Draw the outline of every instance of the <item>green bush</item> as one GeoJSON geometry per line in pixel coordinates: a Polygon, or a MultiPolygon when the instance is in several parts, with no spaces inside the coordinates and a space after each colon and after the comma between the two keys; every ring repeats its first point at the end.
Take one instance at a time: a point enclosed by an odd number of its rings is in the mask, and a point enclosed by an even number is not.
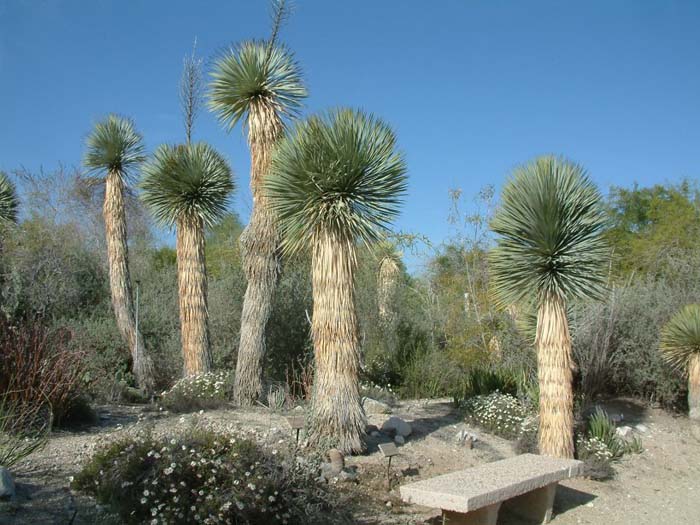
{"type": "Polygon", "coordinates": [[[168,410],[176,413],[216,408],[226,405],[231,398],[233,382],[231,373],[220,371],[218,372],[210,372],[180,379],[168,390],[162,393],[160,404],[168,410]]]}
{"type": "Polygon", "coordinates": [[[524,425],[527,421],[526,433],[531,434],[532,419],[528,417],[533,414],[516,396],[494,392],[485,396],[475,396],[465,401],[463,405],[468,420],[494,434],[507,439],[518,439],[524,431],[524,425]]]}
{"type": "Polygon", "coordinates": [[[337,496],[315,481],[313,471],[280,451],[267,449],[246,438],[195,427],[173,437],[157,437],[148,431],[122,438],[98,451],[73,481],[72,487],[93,495],[99,503],[108,505],[128,524],[183,524],[197,523],[220,524],[324,524],[344,521],[345,515],[337,505],[337,496]]]}

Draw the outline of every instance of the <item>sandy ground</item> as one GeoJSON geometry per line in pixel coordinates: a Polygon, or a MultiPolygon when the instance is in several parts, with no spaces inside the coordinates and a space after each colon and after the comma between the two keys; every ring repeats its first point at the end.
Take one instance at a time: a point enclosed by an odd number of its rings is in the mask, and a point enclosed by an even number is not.
{"type": "MultiPolygon", "coordinates": [[[[692,434],[688,419],[674,416],[657,409],[648,409],[629,401],[619,400],[605,405],[609,413],[624,414],[623,424],[632,425],[642,424],[647,430],[639,433],[646,451],[640,455],[628,456],[616,465],[616,478],[604,482],[582,479],[571,480],[561,484],[557,494],[553,525],[584,524],[673,524],[700,524],[700,442],[692,434]]],[[[347,459],[347,464],[357,466],[360,483],[346,488],[356,494],[354,500],[361,502],[354,514],[357,524],[440,524],[439,510],[403,504],[398,496],[398,485],[514,455],[513,443],[472,428],[481,437],[472,450],[456,444],[455,435],[465,425],[447,400],[402,402],[392,412],[411,423],[414,431],[392,462],[393,489],[389,491],[386,486],[386,461],[376,447],[382,438],[370,438],[368,454],[347,459]]],[[[167,432],[180,423],[180,417],[146,412],[143,407],[112,406],[99,408],[100,424],[81,431],[56,433],[46,448],[13,468],[18,486],[18,503],[0,505],[0,524],[98,524],[107,525],[119,523],[88,498],[70,492],[68,479],[91,454],[98,441],[108,439],[131,427],[141,419],[152,419],[158,432],[167,432]]],[[[294,439],[283,416],[261,408],[249,410],[218,410],[195,416],[218,425],[254,429],[263,440],[294,439]]],[[[370,415],[369,422],[379,426],[389,415],[370,415]]],[[[505,517],[502,525],[521,525],[518,521],[505,517]]]]}

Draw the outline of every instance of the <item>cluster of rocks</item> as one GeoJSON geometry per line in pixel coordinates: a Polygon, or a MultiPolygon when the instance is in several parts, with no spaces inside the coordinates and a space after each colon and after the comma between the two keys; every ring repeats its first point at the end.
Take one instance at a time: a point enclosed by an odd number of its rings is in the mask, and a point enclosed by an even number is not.
{"type": "Polygon", "coordinates": [[[405,443],[407,438],[411,435],[413,430],[410,424],[401,418],[396,416],[391,416],[382,424],[381,429],[375,425],[368,425],[366,429],[367,434],[375,438],[381,438],[382,436],[386,436],[394,440],[395,444],[402,445],[405,443]]]}

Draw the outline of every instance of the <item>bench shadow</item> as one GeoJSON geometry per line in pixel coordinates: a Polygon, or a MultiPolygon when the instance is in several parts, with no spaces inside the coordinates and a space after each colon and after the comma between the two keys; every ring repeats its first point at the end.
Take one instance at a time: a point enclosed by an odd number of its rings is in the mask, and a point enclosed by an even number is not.
{"type": "MultiPolygon", "coordinates": [[[[586,504],[596,499],[595,495],[580,491],[560,484],[557,488],[553,510],[553,523],[557,522],[557,516],[564,514],[568,511],[586,504]]],[[[535,522],[527,520],[510,512],[507,508],[502,507],[499,513],[498,521],[498,525],[534,525],[535,522]]]]}

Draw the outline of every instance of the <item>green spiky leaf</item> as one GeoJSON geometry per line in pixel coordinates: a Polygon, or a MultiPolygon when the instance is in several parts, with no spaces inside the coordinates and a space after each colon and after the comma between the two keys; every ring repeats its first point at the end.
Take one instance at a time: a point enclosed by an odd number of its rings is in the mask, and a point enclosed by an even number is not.
{"type": "Polygon", "coordinates": [[[15,186],[9,178],[6,173],[0,171],[0,223],[15,223],[17,220],[18,204],[18,199],[15,186]]]}
{"type": "Polygon", "coordinates": [[[152,159],[144,165],[141,184],[142,198],[151,211],[157,222],[163,225],[172,227],[179,218],[200,217],[206,225],[213,225],[226,211],[229,197],[234,188],[231,169],[225,159],[206,143],[196,143],[178,146],[162,145],[157,149],[152,159]]]}
{"type": "Polygon", "coordinates": [[[670,365],[677,369],[683,370],[692,356],[700,354],[700,304],[691,304],[686,306],[674,315],[661,331],[660,349],[663,357],[670,365]]]}
{"type": "Polygon", "coordinates": [[[358,111],[342,109],[308,119],[299,124],[280,144],[273,158],[271,170],[265,186],[273,210],[277,213],[284,246],[289,252],[296,252],[311,246],[319,233],[332,231],[346,239],[368,243],[377,241],[397,214],[406,190],[406,168],[403,155],[396,150],[396,138],[388,125],[376,118],[358,111]]]}
{"type": "Polygon", "coordinates": [[[549,293],[567,299],[578,297],[599,297],[604,287],[608,248],[602,236],[606,223],[600,194],[581,166],[561,158],[545,156],[517,169],[502,191],[502,203],[492,222],[491,228],[498,236],[497,247],[490,252],[489,260],[493,291],[502,306],[532,302],[536,305],[549,293]]]}
{"type": "Polygon", "coordinates": [[[292,53],[286,47],[279,45],[269,46],[265,41],[247,41],[231,49],[215,63],[209,94],[209,108],[216,113],[220,121],[229,129],[233,128],[238,121],[247,117],[252,106],[257,103],[269,104],[282,116],[290,117],[296,115],[301,107],[303,99],[307,97],[307,91],[303,83],[301,70],[292,53]]]}
{"type": "Polygon", "coordinates": [[[86,141],[87,150],[84,156],[83,165],[92,172],[109,173],[117,174],[125,183],[129,180],[135,168],[146,159],[142,136],[137,132],[132,120],[112,114],[96,124],[86,141]]]}

